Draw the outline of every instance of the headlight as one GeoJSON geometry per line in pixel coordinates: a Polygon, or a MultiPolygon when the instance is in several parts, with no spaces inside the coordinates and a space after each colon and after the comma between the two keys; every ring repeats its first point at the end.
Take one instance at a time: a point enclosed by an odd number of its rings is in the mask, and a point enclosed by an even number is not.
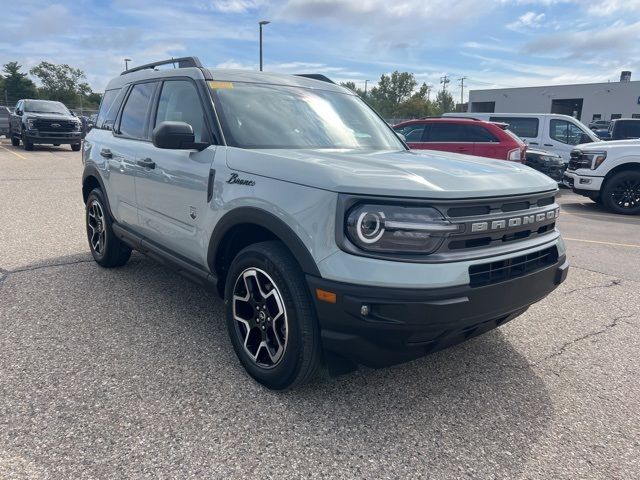
{"type": "Polygon", "coordinates": [[[35,119],[31,118],[28,118],[27,121],[27,125],[28,129],[35,129],[35,119]]]}
{"type": "Polygon", "coordinates": [[[346,215],[346,232],[350,241],[362,250],[373,252],[427,254],[432,253],[438,249],[446,237],[453,233],[459,232],[462,227],[446,221],[438,211],[429,207],[408,207],[388,205],[362,204],[352,208],[346,215]]]}
{"type": "Polygon", "coordinates": [[[75,130],[77,131],[81,131],[82,128],[81,124],[82,126],[81,122],[77,122],[75,126],[75,130]]]}
{"type": "Polygon", "coordinates": [[[590,166],[592,170],[594,170],[599,167],[606,158],[607,154],[606,152],[584,152],[583,157],[587,162],[590,166]]]}

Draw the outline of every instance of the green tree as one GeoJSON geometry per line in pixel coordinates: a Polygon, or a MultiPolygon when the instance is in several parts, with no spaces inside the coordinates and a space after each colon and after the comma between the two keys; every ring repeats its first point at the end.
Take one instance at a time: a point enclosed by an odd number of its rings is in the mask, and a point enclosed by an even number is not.
{"type": "Polygon", "coordinates": [[[436,110],[439,115],[444,113],[451,112],[455,110],[455,102],[451,94],[445,90],[442,90],[438,92],[436,99],[436,110]]]}
{"type": "Polygon", "coordinates": [[[4,78],[2,80],[2,88],[0,92],[0,100],[4,103],[6,99],[11,106],[18,100],[24,98],[32,98],[37,97],[37,93],[35,85],[27,76],[27,74],[20,71],[22,67],[18,62],[12,61],[3,65],[4,78]]]}
{"type": "Polygon", "coordinates": [[[348,82],[341,82],[340,85],[351,90],[352,91],[362,98],[366,98],[363,90],[356,87],[355,82],[351,81],[346,81],[348,82]]]}
{"type": "Polygon", "coordinates": [[[408,100],[412,95],[417,85],[417,81],[412,73],[395,71],[390,75],[382,75],[377,86],[373,87],[370,92],[368,99],[371,104],[382,116],[387,117],[392,116],[398,108],[400,104],[408,100]]]}
{"type": "Polygon", "coordinates": [[[39,89],[40,97],[63,102],[69,107],[73,107],[96,108],[99,103],[99,100],[85,81],[85,73],[80,69],[72,67],[66,64],[57,65],[44,61],[31,69],[30,73],[39,79],[41,85],[39,89]]]}

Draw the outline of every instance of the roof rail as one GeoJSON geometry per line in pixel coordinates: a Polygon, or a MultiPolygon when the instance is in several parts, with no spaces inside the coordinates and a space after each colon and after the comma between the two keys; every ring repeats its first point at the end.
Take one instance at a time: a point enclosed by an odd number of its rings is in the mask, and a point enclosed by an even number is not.
{"type": "Polygon", "coordinates": [[[450,118],[456,118],[472,120],[477,121],[481,121],[481,119],[474,117],[462,115],[447,115],[445,116],[431,116],[421,117],[421,119],[437,118],[441,118],[445,119],[450,118]]]}
{"type": "Polygon", "coordinates": [[[295,74],[295,76],[303,77],[312,79],[329,83],[336,84],[333,81],[324,75],[320,74],[295,74]]]}
{"type": "Polygon", "coordinates": [[[187,68],[191,67],[202,68],[202,64],[197,57],[192,56],[190,57],[186,57],[174,58],[142,65],[123,71],[120,75],[124,75],[130,73],[147,69],[154,69],[158,66],[172,64],[176,64],[179,66],[176,68],[187,68]]]}

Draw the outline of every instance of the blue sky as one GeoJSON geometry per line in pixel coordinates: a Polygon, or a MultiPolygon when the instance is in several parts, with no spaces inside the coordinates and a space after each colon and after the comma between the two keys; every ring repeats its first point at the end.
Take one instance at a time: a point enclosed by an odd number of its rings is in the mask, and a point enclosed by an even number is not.
{"type": "Polygon", "coordinates": [[[15,59],[28,68],[42,60],[69,64],[83,69],[92,88],[100,92],[108,80],[123,70],[125,57],[131,58],[134,65],[173,56],[197,55],[206,66],[258,69],[258,21],[265,19],[273,22],[264,29],[264,52],[265,70],[288,73],[321,72],[338,81],[352,80],[362,87],[367,78],[373,84],[382,74],[397,70],[414,72],[419,80],[440,88],[440,77],[447,73],[451,79],[450,90],[459,99],[458,77],[467,76],[466,84],[470,89],[605,81],[618,79],[621,69],[633,70],[633,79],[640,79],[640,0],[330,0],[196,0],[168,1],[116,0],[34,1],[8,2],[3,6],[3,26],[0,30],[0,64],[15,59]]]}

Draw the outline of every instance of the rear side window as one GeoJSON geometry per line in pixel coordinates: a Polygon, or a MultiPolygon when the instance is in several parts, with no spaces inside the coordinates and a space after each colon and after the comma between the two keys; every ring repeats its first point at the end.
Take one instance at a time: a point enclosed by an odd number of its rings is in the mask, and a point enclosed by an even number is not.
{"type": "Polygon", "coordinates": [[[124,94],[120,88],[106,91],[103,97],[95,124],[95,128],[110,130],[112,129],[116,119],[117,113],[122,102],[122,98],[124,94]]]}
{"type": "Polygon", "coordinates": [[[616,125],[616,137],[621,138],[640,138],[640,120],[638,121],[618,121],[618,125],[616,125]]]}
{"type": "Polygon", "coordinates": [[[478,143],[499,143],[498,138],[490,132],[485,127],[478,125],[465,125],[464,128],[465,132],[468,139],[466,141],[478,143]]]}
{"type": "Polygon", "coordinates": [[[151,101],[156,83],[143,83],[134,85],[127,99],[122,112],[119,129],[119,133],[127,137],[137,139],[146,139],[146,122],[151,101]]]}
{"type": "Polygon", "coordinates": [[[466,142],[471,141],[467,139],[463,125],[452,123],[433,123],[428,137],[428,141],[433,142],[466,142]]]}
{"type": "Polygon", "coordinates": [[[539,122],[538,118],[530,117],[511,117],[491,116],[490,121],[505,123],[509,125],[507,128],[520,137],[535,138],[538,136],[539,128],[539,122]]]}

